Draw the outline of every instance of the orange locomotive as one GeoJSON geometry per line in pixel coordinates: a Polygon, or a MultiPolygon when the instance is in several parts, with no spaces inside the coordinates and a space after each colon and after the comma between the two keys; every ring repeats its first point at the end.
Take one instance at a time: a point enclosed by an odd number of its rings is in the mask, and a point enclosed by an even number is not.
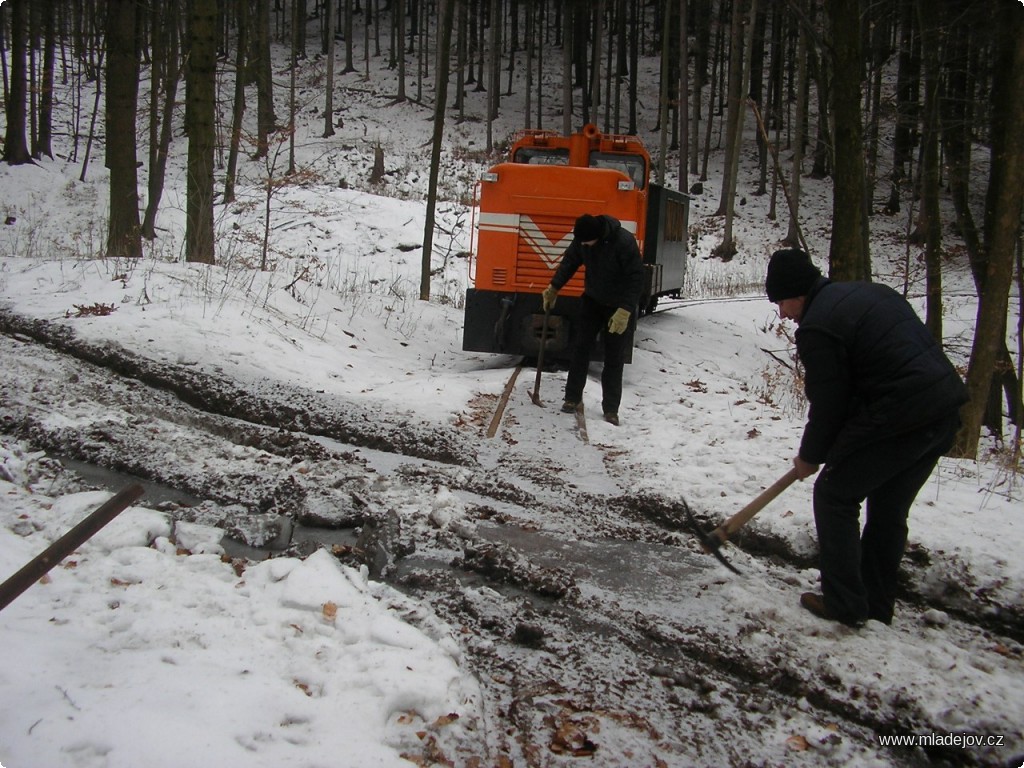
{"type": "MultiPolygon", "coordinates": [[[[688,196],[649,182],[650,158],[641,141],[635,136],[601,134],[593,124],[568,137],[548,130],[525,130],[515,136],[508,161],[492,167],[480,180],[476,210],[477,246],[469,264],[473,287],[467,290],[463,350],[536,356],[542,342],[541,295],[572,238],[573,221],[583,213],[612,215],[636,237],[645,263],[645,287],[638,310],[642,313],[653,311],[659,296],[678,295],[686,271],[688,196]]],[[[548,321],[545,356],[549,360],[567,357],[576,305],[583,290],[583,268],[560,290],[558,302],[548,321]]]]}

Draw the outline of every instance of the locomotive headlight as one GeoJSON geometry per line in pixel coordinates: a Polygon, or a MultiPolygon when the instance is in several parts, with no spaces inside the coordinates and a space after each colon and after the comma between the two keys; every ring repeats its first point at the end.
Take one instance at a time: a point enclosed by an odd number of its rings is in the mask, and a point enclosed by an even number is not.
{"type": "Polygon", "coordinates": [[[498,182],[498,174],[494,172],[486,172],[481,175],[481,181],[490,182],[498,182]]]}
{"type": "Polygon", "coordinates": [[[618,181],[618,191],[631,191],[635,189],[635,185],[633,181],[618,181]]]}

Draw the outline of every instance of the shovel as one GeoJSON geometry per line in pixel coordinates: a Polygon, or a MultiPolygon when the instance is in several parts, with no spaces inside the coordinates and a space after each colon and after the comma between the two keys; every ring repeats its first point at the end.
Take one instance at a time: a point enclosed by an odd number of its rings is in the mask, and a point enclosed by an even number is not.
{"type": "Polygon", "coordinates": [[[531,399],[536,406],[544,407],[539,395],[545,349],[547,341],[548,331],[548,321],[550,313],[550,308],[544,312],[542,324],[541,340],[537,356],[535,385],[531,395],[531,399]]]}
{"type": "Polygon", "coordinates": [[[709,534],[703,533],[688,506],[683,505],[691,526],[705,551],[714,555],[728,568],[735,573],[740,573],[721,553],[721,546],[760,511],[792,484],[798,477],[796,467],[792,468],[739,511],[733,515],[709,534]]]}

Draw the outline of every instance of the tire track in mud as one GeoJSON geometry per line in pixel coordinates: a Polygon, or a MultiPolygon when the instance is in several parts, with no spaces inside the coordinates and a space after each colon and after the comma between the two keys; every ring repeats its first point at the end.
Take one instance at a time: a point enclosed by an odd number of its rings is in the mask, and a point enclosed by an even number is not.
{"type": "Polygon", "coordinates": [[[399,414],[391,419],[357,401],[341,401],[313,392],[269,382],[256,391],[250,390],[225,377],[147,359],[117,345],[92,343],[78,337],[70,327],[42,320],[25,319],[0,306],[0,331],[12,337],[42,344],[58,352],[92,364],[155,389],[172,393],[184,403],[204,412],[263,426],[331,438],[343,443],[443,462],[464,464],[473,462],[472,444],[456,430],[419,421],[413,414],[399,414]]]}
{"type": "MultiPolygon", "coordinates": [[[[872,744],[872,734],[928,731],[927,716],[916,710],[912,692],[887,700],[873,692],[852,692],[839,675],[819,677],[814,666],[799,668],[800,656],[751,652],[742,641],[752,633],[772,633],[763,623],[735,634],[580,594],[583,577],[472,533],[456,535],[410,530],[388,518],[388,498],[375,493],[373,473],[355,446],[389,450],[414,460],[393,472],[397,482],[415,494],[444,487],[473,496],[472,515],[495,525],[529,525],[530,520],[563,519],[573,533],[694,550],[679,509],[671,501],[651,496],[594,497],[560,483],[543,498],[479,468],[467,437],[442,433],[432,441],[388,439],[360,425],[372,415],[359,412],[355,427],[330,421],[321,432],[354,450],[334,451],[304,434],[303,425],[320,420],[321,399],[275,387],[270,395],[242,392],[238,384],[142,359],[123,350],[77,342],[71,332],[50,324],[20,321],[0,312],[0,323],[10,336],[3,341],[5,359],[13,360],[19,345],[43,343],[52,351],[39,361],[37,392],[13,392],[20,379],[4,380],[0,396],[3,429],[46,449],[184,489],[223,505],[240,504],[252,513],[289,517],[327,525],[366,527],[361,545],[342,556],[373,566],[395,584],[429,601],[452,626],[463,629],[472,664],[486,684],[496,713],[515,725],[511,735],[498,728],[492,736],[497,754],[516,754],[531,767],[553,764],[553,756],[596,754],[613,760],[644,744],[650,765],[674,765],[676,758],[713,764],[743,764],[750,731],[827,718],[846,747],[872,744]],[[169,457],[166,451],[199,440],[210,441],[210,451],[266,452],[277,459],[253,468],[249,453],[237,456],[238,472],[224,476],[184,467],[186,456],[169,457]],[[107,422],[80,425],[49,423],[42,414],[59,405],[57,397],[99,401],[113,414],[107,422]],[[419,549],[449,558],[432,569],[415,569],[396,576],[395,565],[419,549]],[[57,372],[61,379],[49,393],[43,379],[57,372]],[[297,480],[296,463],[312,468],[297,480]],[[132,435],[154,429],[147,443],[132,435]],[[386,553],[375,565],[369,551],[386,553]],[[310,490],[330,477],[329,487],[310,490]],[[318,520],[317,510],[333,510],[318,520]]],[[[743,548],[779,558],[783,583],[788,569],[807,567],[779,542],[743,548]]],[[[988,756],[935,748],[927,756],[956,764],[1001,764],[988,756]]],[[[868,756],[913,766],[921,756],[860,747],[868,756]]],[[[977,617],[965,616],[963,646],[987,629],[977,617]]],[[[791,755],[788,764],[820,764],[826,754],[791,755]]]]}

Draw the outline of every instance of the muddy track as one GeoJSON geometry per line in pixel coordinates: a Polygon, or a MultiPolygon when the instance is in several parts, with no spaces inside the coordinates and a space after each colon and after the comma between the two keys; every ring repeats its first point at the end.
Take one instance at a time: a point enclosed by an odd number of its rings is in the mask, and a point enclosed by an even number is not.
{"type": "Polygon", "coordinates": [[[182,366],[165,364],[142,357],[117,345],[91,343],[77,337],[71,328],[42,320],[26,319],[0,307],[0,331],[11,336],[28,339],[156,389],[172,393],[183,402],[203,412],[288,431],[328,437],[344,443],[438,461],[464,464],[472,462],[473,449],[456,430],[421,423],[413,414],[385,415],[354,401],[340,402],[311,391],[285,387],[269,382],[258,392],[245,389],[229,379],[182,366]]]}
{"type": "MultiPolygon", "coordinates": [[[[343,401],[306,390],[269,382],[252,392],[230,379],[182,366],[156,362],[116,345],[90,343],[77,337],[69,327],[41,320],[28,320],[0,306],[0,331],[14,338],[31,341],[170,395],[202,412],[203,431],[218,432],[236,444],[254,446],[285,457],[308,456],[322,449],[309,436],[320,436],[348,445],[450,464],[460,469],[444,479],[453,487],[524,505],[537,500],[525,498],[516,485],[483,473],[465,473],[464,467],[477,468],[476,436],[452,427],[420,421],[414,414],[383,414],[356,401],[343,401]]],[[[1024,642],[1024,612],[1019,607],[994,605],[984,594],[975,594],[969,587],[949,590],[941,599],[925,596],[920,584],[924,577],[918,570],[931,565],[932,555],[919,545],[908,551],[899,592],[900,599],[921,606],[930,605],[991,630],[1024,642]]],[[[649,521],[666,531],[685,532],[689,529],[679,502],[647,493],[615,499],[595,499],[577,491],[566,500],[575,507],[611,506],[624,519],[649,521]]],[[[750,554],[772,558],[799,568],[813,567],[813,562],[792,547],[786,539],[749,526],[730,542],[750,554]]],[[[98,449],[104,442],[82,436],[79,458],[174,486],[180,479],[157,476],[157,470],[147,470],[140,460],[109,456],[98,449]]],[[[225,502],[244,501],[228,490],[185,488],[191,492],[225,502]]],[[[33,439],[44,448],[57,449],[28,424],[9,430],[33,439]]],[[[719,523],[693,510],[706,531],[719,523]]],[[[266,481],[257,478],[245,484],[259,487],[266,481]]],[[[268,501],[256,506],[266,512],[268,501]]],[[[631,535],[625,531],[616,531],[614,535],[631,535]]]]}
{"type": "MultiPolygon", "coordinates": [[[[578,539],[604,539],[665,548],[670,560],[691,562],[703,589],[717,582],[719,566],[698,551],[676,503],[653,495],[601,497],[556,484],[556,493],[535,493],[479,467],[474,450],[476,436],[416,421],[412,416],[388,421],[358,405],[273,385],[252,393],[221,377],[149,361],[120,348],[84,343],[65,328],[0,312],[4,359],[19,360],[20,372],[0,380],[0,427],[39,448],[178,488],[214,504],[205,510],[174,509],[178,517],[216,523],[243,539],[274,538],[256,518],[362,530],[358,545],[335,552],[342,560],[369,565],[375,574],[428,601],[452,626],[462,631],[469,658],[483,683],[494,714],[515,727],[494,727],[490,747],[494,754],[518,755],[517,765],[549,766],[556,755],[616,754],[619,736],[641,734],[651,749],[636,765],[673,765],[673,755],[704,764],[744,764],[751,758],[736,747],[751,730],[782,729],[803,709],[832,723],[838,743],[871,745],[874,734],[920,732],[931,725],[910,690],[891,697],[878,690],[855,691],[841,671],[793,655],[794,643],[763,617],[732,619],[731,629],[697,626],[681,617],[618,600],[579,565],[551,563],[479,529],[410,524],[394,513],[404,500],[447,489],[465,494],[470,515],[482,527],[528,526],[533,520],[558,519],[578,539]],[[233,470],[225,475],[192,463],[191,455],[231,455],[233,470]],[[374,471],[368,449],[408,457],[386,475],[374,471]],[[74,420],[76,402],[98,403],[111,417],[100,421],[74,420]],[[70,414],[65,421],[46,418],[54,412],[70,414]]],[[[795,570],[809,566],[782,541],[746,534],[739,543],[765,563],[757,577],[787,587],[795,570]]],[[[1019,616],[992,618],[950,606],[963,622],[964,647],[994,630],[1018,639],[1024,634],[1019,616]]],[[[952,764],[998,764],[991,754],[932,748],[926,757],[952,764]]],[[[894,764],[916,765],[924,753],[867,751],[894,764]]],[[[822,754],[795,755],[791,764],[821,764],[822,754]]],[[[912,602],[923,603],[909,578],[904,590],[912,602]]]]}

